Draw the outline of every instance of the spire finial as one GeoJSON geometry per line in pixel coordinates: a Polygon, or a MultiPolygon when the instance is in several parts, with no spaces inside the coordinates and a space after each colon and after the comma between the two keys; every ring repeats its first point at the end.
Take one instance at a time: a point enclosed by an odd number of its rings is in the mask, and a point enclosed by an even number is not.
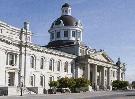
{"type": "Polygon", "coordinates": [[[62,9],[62,15],[71,15],[71,6],[67,3],[63,4],[65,5],[62,5],[61,11],[62,9]]]}

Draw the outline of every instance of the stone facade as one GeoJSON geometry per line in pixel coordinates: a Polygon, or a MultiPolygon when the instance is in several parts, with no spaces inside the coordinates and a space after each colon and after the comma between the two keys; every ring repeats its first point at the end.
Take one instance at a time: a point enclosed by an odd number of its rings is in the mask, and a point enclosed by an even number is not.
{"type": "Polygon", "coordinates": [[[64,19],[54,21],[49,31],[50,35],[50,41],[47,46],[43,47],[35,44],[31,41],[32,37],[32,33],[29,29],[29,23],[25,22],[22,29],[17,28],[0,21],[0,78],[0,90],[7,90],[9,95],[14,95],[20,93],[20,86],[23,86],[24,93],[31,91],[35,93],[43,94],[43,89],[50,89],[49,85],[48,85],[50,81],[57,80],[63,77],[72,77],[76,78],[80,77],[84,77],[91,81],[93,86],[98,90],[99,89],[105,90],[106,89],[111,89],[111,82],[114,80],[125,80],[125,65],[121,63],[119,59],[116,65],[109,56],[103,51],[97,51],[94,49],[90,48],[82,43],[82,37],[83,29],[82,25],[79,20],[74,19],[71,15],[71,6],[66,4],[62,6],[62,14],[64,19]],[[59,23],[60,24],[56,24],[56,22],[59,23]]]}

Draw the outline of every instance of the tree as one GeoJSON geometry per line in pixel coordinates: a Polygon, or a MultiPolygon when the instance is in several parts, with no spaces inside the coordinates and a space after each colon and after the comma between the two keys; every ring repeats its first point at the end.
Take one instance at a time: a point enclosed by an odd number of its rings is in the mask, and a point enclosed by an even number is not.
{"type": "Polygon", "coordinates": [[[70,78],[66,77],[64,78],[60,78],[62,79],[58,80],[59,84],[59,87],[62,88],[70,88],[74,87],[76,83],[74,79],[75,78],[70,78]]]}
{"type": "Polygon", "coordinates": [[[116,80],[112,82],[112,85],[113,89],[117,89],[115,90],[120,89],[121,90],[122,89],[126,89],[129,84],[128,81],[124,81],[116,80]]]}
{"type": "Polygon", "coordinates": [[[69,78],[67,77],[63,78],[62,77],[59,81],[58,79],[59,85],[59,87],[62,88],[67,88],[68,86],[69,78]]]}
{"type": "Polygon", "coordinates": [[[76,84],[75,88],[76,86],[76,88],[87,87],[92,84],[90,82],[90,81],[84,78],[77,78],[76,80],[75,78],[76,84]]]}
{"type": "Polygon", "coordinates": [[[68,82],[68,86],[70,89],[75,87],[76,83],[74,78],[70,78],[68,82]]]}
{"type": "Polygon", "coordinates": [[[65,77],[66,78],[60,78],[62,79],[58,80],[59,84],[59,88],[70,88],[70,89],[72,92],[76,92],[76,88],[77,89],[84,91],[87,91],[88,89],[89,84],[90,86],[90,81],[84,78],[77,78],[77,79],[65,77]]]}
{"type": "Polygon", "coordinates": [[[59,86],[59,82],[57,81],[51,81],[49,84],[50,87],[57,88],[59,86]]]}

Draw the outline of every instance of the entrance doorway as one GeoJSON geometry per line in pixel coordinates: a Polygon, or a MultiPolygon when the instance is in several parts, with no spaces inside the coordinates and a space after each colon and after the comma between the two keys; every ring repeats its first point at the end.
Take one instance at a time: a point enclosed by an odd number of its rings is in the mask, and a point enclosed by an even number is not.
{"type": "Polygon", "coordinates": [[[15,80],[15,72],[8,72],[8,86],[14,86],[15,80]]]}

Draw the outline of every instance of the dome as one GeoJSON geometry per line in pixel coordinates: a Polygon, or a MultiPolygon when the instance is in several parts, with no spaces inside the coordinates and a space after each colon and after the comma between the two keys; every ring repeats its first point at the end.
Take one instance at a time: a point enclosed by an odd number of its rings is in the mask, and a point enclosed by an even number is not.
{"type": "Polygon", "coordinates": [[[69,7],[71,6],[67,3],[65,3],[62,7],[62,8],[65,7],[69,7]]]}
{"type": "Polygon", "coordinates": [[[62,15],[62,16],[55,20],[52,25],[51,27],[52,29],[54,25],[60,25],[62,22],[64,26],[76,26],[81,25],[77,19],[70,15],[62,15]]]}

